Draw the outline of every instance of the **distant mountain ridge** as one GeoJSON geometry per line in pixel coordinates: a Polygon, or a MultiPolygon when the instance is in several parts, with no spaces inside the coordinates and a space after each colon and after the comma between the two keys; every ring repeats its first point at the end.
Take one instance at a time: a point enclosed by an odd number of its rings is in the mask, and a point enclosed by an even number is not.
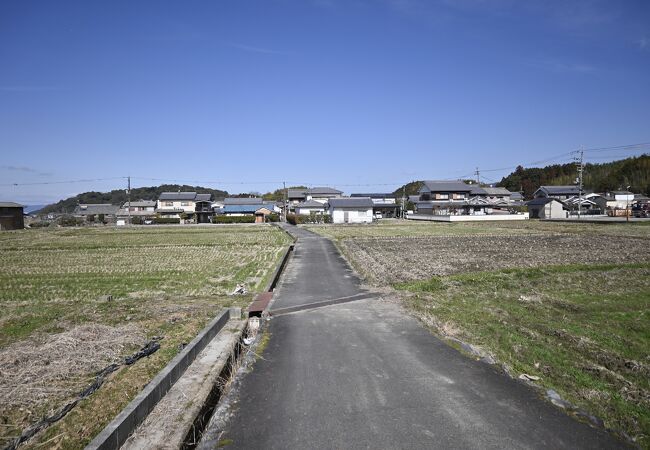
{"type": "MultiPolygon", "coordinates": [[[[47,205],[38,211],[39,214],[58,213],[72,213],[78,204],[89,204],[102,203],[120,205],[127,201],[127,195],[124,189],[119,189],[108,192],[95,192],[97,191],[86,192],[60,201],[54,204],[47,205]]],[[[183,191],[212,194],[213,200],[224,198],[229,195],[227,191],[213,189],[197,186],[168,184],[158,186],[131,188],[131,201],[144,200],[157,200],[159,196],[162,192],[172,192],[183,191]]]]}
{"type": "MultiPolygon", "coordinates": [[[[610,162],[597,164],[587,163],[584,168],[583,181],[584,189],[599,192],[618,190],[625,190],[628,185],[634,193],[650,193],[650,155],[645,154],[640,156],[627,158],[610,162]]],[[[504,187],[513,192],[522,192],[526,199],[530,199],[535,191],[542,185],[573,185],[577,176],[576,165],[572,163],[558,165],[551,165],[541,168],[525,168],[521,166],[498,182],[495,186],[504,187]]],[[[392,192],[400,199],[403,192],[407,199],[409,195],[416,195],[423,180],[418,180],[407,183],[392,192]]]]}

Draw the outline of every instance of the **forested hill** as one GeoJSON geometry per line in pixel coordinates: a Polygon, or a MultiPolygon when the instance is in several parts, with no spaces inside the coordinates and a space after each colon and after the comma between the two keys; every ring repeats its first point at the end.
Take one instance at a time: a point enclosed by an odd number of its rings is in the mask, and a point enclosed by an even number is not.
{"type": "MultiPolygon", "coordinates": [[[[624,190],[629,185],[632,192],[650,194],[650,155],[643,155],[638,157],[634,157],[606,163],[596,164],[586,163],[584,173],[584,189],[596,192],[615,190],[624,190]]],[[[530,199],[535,191],[542,185],[573,185],[577,176],[576,166],[572,163],[560,165],[552,165],[541,168],[524,168],[520,166],[513,172],[496,184],[513,192],[523,191],[525,198],[530,199]]],[[[400,187],[393,192],[400,199],[403,191],[407,196],[417,194],[422,181],[413,181],[400,187]]]]}
{"type": "Polygon", "coordinates": [[[395,190],[393,193],[397,198],[401,198],[403,194],[407,199],[411,195],[417,195],[419,191],[421,185],[423,181],[419,180],[417,181],[413,181],[402,186],[395,190]]]}
{"type": "MultiPolygon", "coordinates": [[[[120,205],[127,201],[127,195],[125,191],[121,189],[108,192],[87,192],[60,201],[54,204],[48,205],[39,211],[38,214],[55,213],[69,213],[73,211],[78,204],[85,204],[102,203],[120,205]]],[[[131,188],[131,201],[144,200],[157,200],[159,196],[162,192],[170,192],[185,191],[201,193],[211,193],[213,199],[222,199],[229,194],[225,191],[212,189],[199,186],[180,185],[172,184],[167,184],[159,186],[131,188]]]]}
{"type": "MultiPolygon", "coordinates": [[[[606,163],[597,164],[585,163],[583,180],[585,189],[597,192],[613,190],[624,190],[629,186],[632,191],[638,193],[650,193],[650,155],[643,155],[638,157],[634,157],[606,163]]],[[[572,163],[558,165],[552,165],[541,168],[524,168],[520,166],[513,172],[501,180],[497,185],[504,187],[513,192],[522,191],[525,198],[532,198],[533,193],[542,185],[574,185],[577,176],[576,165],[572,163]]]]}

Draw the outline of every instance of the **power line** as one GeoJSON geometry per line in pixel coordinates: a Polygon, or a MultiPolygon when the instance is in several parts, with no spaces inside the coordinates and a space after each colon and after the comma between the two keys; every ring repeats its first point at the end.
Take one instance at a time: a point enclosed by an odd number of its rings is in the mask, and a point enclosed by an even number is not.
{"type": "MultiPolygon", "coordinates": [[[[529,167],[553,161],[560,162],[564,160],[573,161],[573,157],[581,151],[588,152],[619,151],[624,150],[632,152],[650,150],[650,142],[608,147],[598,147],[561,153],[541,160],[518,164],[513,166],[485,169],[480,169],[480,174],[513,170],[520,166],[529,167]]],[[[264,181],[258,180],[252,181],[198,180],[170,178],[136,177],[129,177],[134,179],[170,183],[179,183],[217,185],[259,185],[264,184],[281,186],[284,181],[264,181]]],[[[116,180],[128,180],[129,176],[110,177],[86,179],[77,179],[61,181],[52,181],[17,183],[1,183],[1,187],[11,186],[15,187],[28,186],[51,185],[82,183],[87,183],[116,180]]],[[[286,181],[287,184],[311,186],[322,185],[335,185],[341,187],[399,186],[406,183],[402,181],[375,183],[345,183],[286,181]]],[[[593,156],[588,155],[586,159],[608,159],[622,157],[622,155],[603,156],[605,155],[593,156]]],[[[476,171],[459,176],[458,179],[467,179],[473,176],[479,177],[478,167],[476,171]]],[[[461,172],[459,170],[449,172],[461,172]]]]}
{"type": "Polygon", "coordinates": [[[625,150],[637,148],[641,149],[643,148],[650,149],[650,142],[646,142],[642,143],[632,144],[627,145],[608,147],[593,148],[589,149],[584,149],[585,152],[595,152],[611,150],[625,150]]]}
{"type": "Polygon", "coordinates": [[[0,184],[0,186],[21,186],[44,185],[69,184],[76,183],[104,181],[115,180],[119,179],[124,180],[128,178],[125,176],[123,177],[113,177],[105,178],[87,179],[83,179],[60,181],[39,182],[19,183],[6,183],[0,184]]]}

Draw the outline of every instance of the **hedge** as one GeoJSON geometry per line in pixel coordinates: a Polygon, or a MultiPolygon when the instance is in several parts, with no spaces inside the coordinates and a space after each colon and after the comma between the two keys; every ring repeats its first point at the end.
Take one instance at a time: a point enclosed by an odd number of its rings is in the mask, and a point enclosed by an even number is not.
{"type": "Polygon", "coordinates": [[[217,224],[242,223],[255,223],[255,216],[249,215],[239,216],[217,215],[212,218],[212,223],[217,224]]]}
{"type": "Polygon", "coordinates": [[[313,214],[308,215],[292,214],[287,214],[287,222],[295,225],[309,223],[332,223],[332,217],[327,214],[313,214]]]}
{"type": "Polygon", "coordinates": [[[153,223],[156,224],[179,224],[180,222],[180,218],[179,218],[158,217],[153,218],[153,223]]]}

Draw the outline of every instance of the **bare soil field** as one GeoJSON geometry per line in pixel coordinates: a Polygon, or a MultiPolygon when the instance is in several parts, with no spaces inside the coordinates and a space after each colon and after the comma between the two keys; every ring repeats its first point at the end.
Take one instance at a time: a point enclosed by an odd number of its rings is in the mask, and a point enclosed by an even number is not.
{"type": "Polygon", "coordinates": [[[426,237],[367,238],[343,239],[340,244],[346,254],[350,256],[355,266],[366,278],[379,285],[427,278],[433,276],[511,268],[574,264],[600,264],[648,261],[650,240],[644,238],[623,236],[599,238],[584,234],[524,234],[502,235],[473,235],[426,237]]]}
{"type": "Polygon", "coordinates": [[[541,390],[552,389],[581,412],[577,418],[603,426],[645,448],[650,448],[650,227],[646,224],[586,224],[541,222],[444,224],[391,221],[372,225],[310,226],[306,228],[332,238],[365,281],[401,299],[406,307],[436,334],[459,348],[459,339],[488,356],[512,376],[530,375],[541,390]]]}
{"type": "Polygon", "coordinates": [[[155,336],[160,344],[160,350],[130,366],[122,367],[110,375],[100,389],[80,403],[62,419],[24,444],[21,448],[81,448],[121,410],[154,375],[224,307],[248,305],[255,291],[263,287],[290,241],[285,233],[272,226],[219,226],[215,227],[158,227],[33,230],[0,233],[0,405],[0,446],[8,445],[24,428],[57,411],[94,381],[96,372],[135,352],[155,336]],[[245,296],[228,296],[236,284],[244,284],[250,292],[245,296]]]}

